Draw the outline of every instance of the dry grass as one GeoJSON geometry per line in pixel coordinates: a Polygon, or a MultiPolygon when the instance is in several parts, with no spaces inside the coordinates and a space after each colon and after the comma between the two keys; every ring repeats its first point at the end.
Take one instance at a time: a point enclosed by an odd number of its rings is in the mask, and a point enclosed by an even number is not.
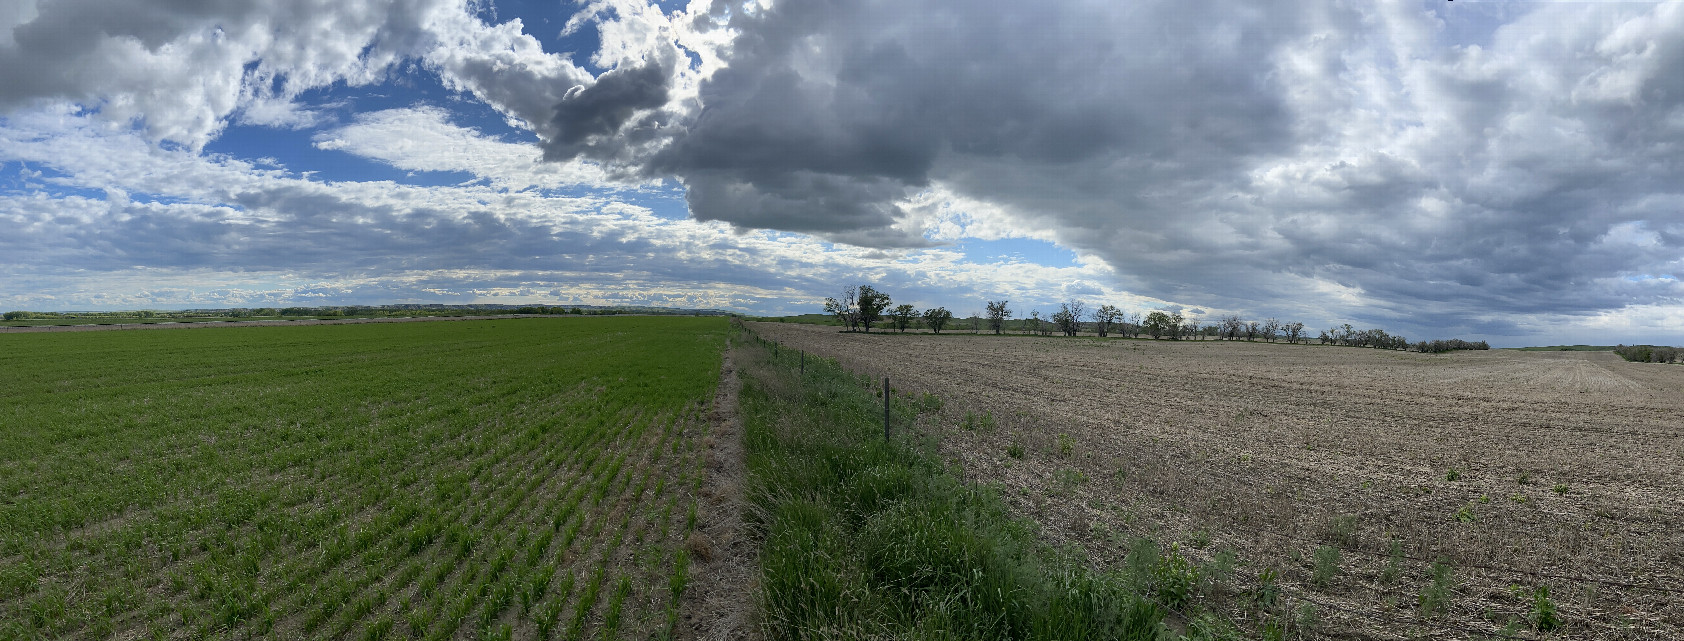
{"type": "Polygon", "coordinates": [[[942,435],[944,449],[968,474],[1006,485],[1017,509],[1042,521],[1050,537],[1084,546],[1099,558],[1119,560],[1128,535],[1149,535],[1199,550],[1234,549],[1242,560],[1241,580],[1273,567],[1290,597],[1317,605],[1325,634],[1365,639],[1496,633],[1531,638],[1684,638],[1684,379],[1684,367],[1624,363],[1609,353],[1492,351],[1431,355],[1349,348],[1214,341],[1185,342],[1014,337],[843,334],[830,327],[761,323],[753,330],[787,345],[838,359],[853,369],[892,376],[901,390],[939,393],[956,414],[942,435]],[[1429,560],[1446,559],[1456,572],[1446,613],[1427,617],[1419,596],[1430,587],[1429,560]],[[1533,630],[1534,587],[1545,584],[1569,627],[1551,633],[1533,630]],[[1315,586],[1313,553],[1325,544],[1342,549],[1340,572],[1315,586]],[[993,413],[994,430],[958,428],[965,410],[993,413]],[[1006,453],[1014,443],[1026,449],[1021,460],[1006,453]]]}

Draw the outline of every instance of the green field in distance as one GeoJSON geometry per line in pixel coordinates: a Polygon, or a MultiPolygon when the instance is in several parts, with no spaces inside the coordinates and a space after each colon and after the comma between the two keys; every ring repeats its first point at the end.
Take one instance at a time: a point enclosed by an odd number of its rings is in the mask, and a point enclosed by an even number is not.
{"type": "Polygon", "coordinates": [[[695,524],[695,489],[701,478],[708,406],[717,384],[728,321],[722,318],[649,317],[533,319],[355,325],[227,328],[205,331],[39,333],[0,335],[0,638],[66,637],[645,638],[670,632],[689,569],[681,541],[695,524]]]}

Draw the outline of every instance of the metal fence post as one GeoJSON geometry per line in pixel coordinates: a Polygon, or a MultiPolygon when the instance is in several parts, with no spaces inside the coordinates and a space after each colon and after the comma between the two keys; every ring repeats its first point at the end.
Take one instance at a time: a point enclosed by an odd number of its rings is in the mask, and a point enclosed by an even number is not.
{"type": "Polygon", "coordinates": [[[890,392],[889,379],[886,375],[884,379],[883,395],[884,393],[884,427],[885,441],[888,442],[890,438],[890,392]]]}

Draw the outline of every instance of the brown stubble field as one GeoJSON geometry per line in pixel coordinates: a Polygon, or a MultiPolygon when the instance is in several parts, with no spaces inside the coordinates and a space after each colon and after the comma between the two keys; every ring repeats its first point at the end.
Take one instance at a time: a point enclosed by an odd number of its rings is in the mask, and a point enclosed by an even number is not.
{"type": "Polygon", "coordinates": [[[1230,604],[1242,601],[1264,567],[1275,569],[1287,599],[1313,606],[1321,635],[1355,638],[1469,638],[1492,633],[1523,638],[1684,638],[1684,367],[1625,363],[1611,353],[1488,351],[1433,355],[1343,347],[1212,341],[1166,341],[1014,336],[849,334],[821,326],[757,322],[755,332],[789,346],[832,358],[857,371],[892,377],[898,392],[931,392],[947,399],[947,419],[925,428],[971,480],[1001,484],[1015,508],[1041,523],[1052,542],[1083,546],[1099,563],[1120,563],[1133,537],[1148,536],[1207,560],[1226,548],[1241,560],[1225,590],[1230,604]],[[1532,624],[1537,588],[1546,585],[1567,627],[1540,634],[1532,624]],[[1421,607],[1437,559],[1454,568],[1449,595],[1436,613],[1421,607]],[[1315,552],[1338,549],[1338,574],[1315,577],[1315,552]]]}

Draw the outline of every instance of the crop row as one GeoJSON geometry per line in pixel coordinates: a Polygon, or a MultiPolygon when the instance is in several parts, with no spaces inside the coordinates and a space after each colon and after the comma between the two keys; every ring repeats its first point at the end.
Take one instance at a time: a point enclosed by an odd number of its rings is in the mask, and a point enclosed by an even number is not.
{"type": "Polygon", "coordinates": [[[694,445],[705,428],[706,404],[717,373],[720,322],[685,319],[548,319],[498,322],[149,333],[103,349],[104,362],[135,365],[126,376],[84,359],[82,369],[42,362],[27,364],[58,372],[6,400],[6,410],[30,428],[0,437],[33,449],[0,460],[0,617],[3,636],[192,632],[192,636],[479,637],[567,638],[657,629],[670,623],[681,542],[700,468],[694,445]],[[192,339],[206,335],[227,345],[206,355],[192,339]],[[629,323],[661,324],[657,331],[619,332],[629,323]],[[630,362],[659,354],[655,364],[630,362]],[[154,366],[174,357],[176,368],[154,366]]]}

